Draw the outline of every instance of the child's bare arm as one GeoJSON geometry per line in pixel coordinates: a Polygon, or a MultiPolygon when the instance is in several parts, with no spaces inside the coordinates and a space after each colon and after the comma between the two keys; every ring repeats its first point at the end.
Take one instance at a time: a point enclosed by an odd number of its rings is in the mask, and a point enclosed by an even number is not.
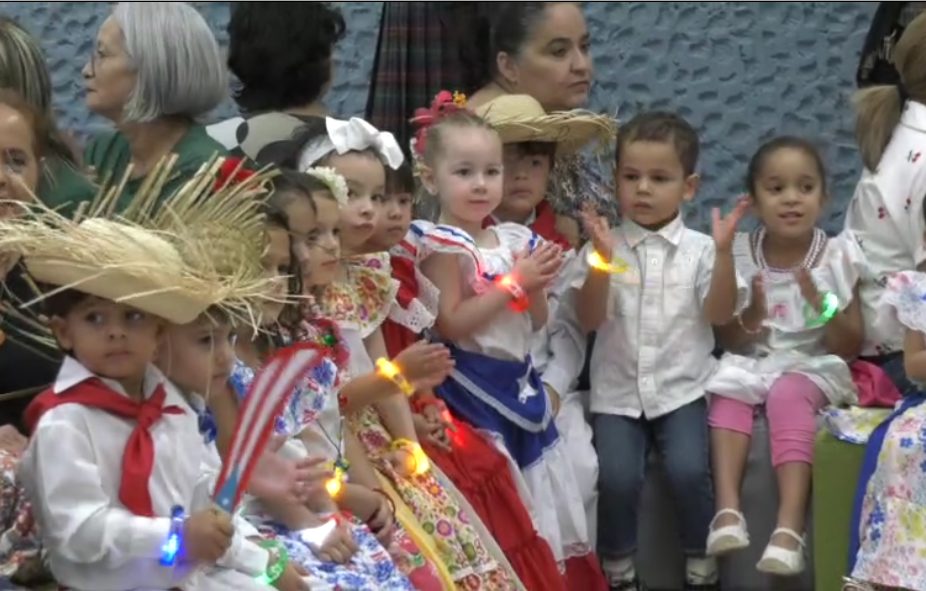
{"type": "Polygon", "coordinates": [[[440,291],[436,327],[442,337],[454,342],[464,339],[484,328],[494,318],[505,309],[506,305],[511,301],[511,295],[502,288],[494,287],[479,295],[464,298],[462,281],[457,255],[438,253],[430,256],[421,265],[422,271],[440,291]]]}
{"type": "Polygon", "coordinates": [[[926,381],[926,334],[914,330],[908,329],[905,334],[904,345],[904,365],[907,378],[912,381],[919,382],[926,381]]]}

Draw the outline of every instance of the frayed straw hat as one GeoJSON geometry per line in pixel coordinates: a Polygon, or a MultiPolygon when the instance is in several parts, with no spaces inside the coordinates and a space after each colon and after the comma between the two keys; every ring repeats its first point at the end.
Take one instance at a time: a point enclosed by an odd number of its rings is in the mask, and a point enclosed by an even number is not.
{"type": "Polygon", "coordinates": [[[57,287],[22,305],[29,306],[67,288],[127,304],[178,324],[190,323],[209,309],[219,309],[231,318],[257,325],[262,301],[279,299],[273,280],[266,277],[259,263],[265,247],[261,194],[265,194],[264,183],[273,173],[259,173],[234,183],[219,176],[224,160],[218,157],[204,164],[193,178],[166,199],[160,192],[176,161],[176,156],[163,160],[148,176],[129,206],[120,214],[112,213],[130,171],[118,186],[102,191],[92,203],[82,205],[71,219],[38,203],[26,204],[21,217],[0,220],[0,251],[22,255],[28,273],[35,281],[57,287]]]}
{"type": "Polygon", "coordinates": [[[612,118],[583,110],[560,111],[547,113],[536,99],[530,95],[503,94],[474,110],[480,116],[496,130],[504,143],[539,142],[557,143],[557,154],[565,154],[575,152],[592,143],[607,145],[617,136],[616,122],[612,118]]]}

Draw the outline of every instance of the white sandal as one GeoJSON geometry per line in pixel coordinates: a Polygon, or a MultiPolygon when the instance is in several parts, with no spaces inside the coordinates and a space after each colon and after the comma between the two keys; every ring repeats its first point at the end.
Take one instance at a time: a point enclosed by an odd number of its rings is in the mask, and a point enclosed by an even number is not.
{"type": "Polygon", "coordinates": [[[799,543],[799,547],[794,550],[788,549],[769,542],[761,558],[756,567],[758,571],[769,574],[781,576],[794,576],[803,572],[805,568],[805,560],[804,556],[805,540],[796,532],[788,528],[777,528],[772,534],[772,538],[777,534],[783,534],[793,539],[799,543]]]}
{"type": "Polygon", "coordinates": [[[711,522],[707,542],[706,554],[710,556],[717,556],[749,547],[749,538],[744,515],[737,510],[726,508],[718,511],[711,522]],[[738,519],[737,523],[713,529],[717,519],[723,515],[733,515],[738,519]]]}

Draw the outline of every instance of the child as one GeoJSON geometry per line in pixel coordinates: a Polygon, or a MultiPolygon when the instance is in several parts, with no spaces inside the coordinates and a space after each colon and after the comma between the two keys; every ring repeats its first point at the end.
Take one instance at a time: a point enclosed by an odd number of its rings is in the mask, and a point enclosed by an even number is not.
{"type": "MultiPolygon", "coordinates": [[[[926,511],[926,446],[923,439],[926,426],[926,395],[922,391],[905,397],[893,414],[871,433],[860,475],[850,538],[849,571],[858,584],[844,587],[856,591],[871,591],[884,588],[926,591],[926,569],[922,560],[924,549],[923,516],[926,511]]],[[[878,312],[877,324],[883,331],[894,332],[900,325],[905,333],[903,359],[908,379],[917,384],[926,383],[926,274],[920,270],[900,272],[894,275],[887,285],[878,312]]]]}
{"type": "Polygon", "coordinates": [[[503,187],[502,147],[497,133],[482,119],[468,111],[458,110],[425,120],[416,143],[421,164],[421,180],[428,192],[440,201],[441,224],[429,230],[422,237],[421,271],[441,290],[435,335],[451,345],[456,366],[449,379],[435,390],[456,416],[489,433],[513,459],[525,479],[539,531],[547,539],[558,561],[567,567],[567,587],[595,589],[604,586],[588,545],[583,505],[555,427],[546,393],[530,360],[532,337],[546,324],[548,313],[545,290],[555,278],[562,263],[561,248],[539,238],[522,226],[509,223],[483,228],[483,221],[501,203],[503,187]]]}
{"type": "MultiPolygon", "coordinates": [[[[494,537],[511,566],[526,588],[535,591],[564,589],[551,548],[537,532],[527,509],[518,494],[518,485],[524,486],[522,481],[516,482],[505,457],[484,437],[466,423],[453,419],[440,399],[428,391],[416,393],[413,400],[415,426],[423,448],[429,457],[461,492],[494,537]]],[[[388,353],[394,355],[418,341],[423,333],[431,328],[436,318],[439,293],[432,283],[419,271],[417,255],[420,244],[419,234],[426,225],[418,221],[412,231],[412,201],[403,197],[414,193],[411,175],[405,176],[401,174],[387,176],[387,191],[384,209],[374,234],[365,249],[367,253],[388,252],[392,277],[401,284],[395,301],[382,328],[388,353]]],[[[371,257],[369,261],[379,267],[380,259],[371,257]]]]}
{"type": "MultiPolygon", "coordinates": [[[[504,145],[504,198],[491,217],[526,225],[544,239],[553,241],[566,249],[566,265],[575,254],[568,242],[556,231],[555,224],[557,218],[545,198],[550,190],[550,178],[557,158],[567,157],[588,146],[609,144],[615,137],[615,123],[607,117],[579,110],[547,114],[537,100],[527,95],[504,94],[480,107],[477,112],[498,132],[504,145]]],[[[533,364],[541,374],[556,416],[556,425],[573,461],[573,471],[583,497],[591,539],[596,519],[598,463],[592,441],[591,429],[586,419],[587,395],[576,391],[574,387],[583,366],[587,340],[579,326],[565,275],[561,275],[547,293],[551,320],[537,336],[531,353],[533,364]]]]}
{"type": "MultiPolygon", "coordinates": [[[[305,382],[286,408],[280,426],[281,431],[333,462],[348,459],[350,480],[335,497],[339,506],[367,520],[369,526],[416,588],[424,590],[441,588],[438,571],[403,527],[393,524],[397,517],[407,525],[404,514],[396,514],[396,509],[374,481],[372,486],[363,486],[357,473],[367,467],[363,459],[352,455],[350,434],[342,425],[341,409],[361,408],[369,403],[398,392],[395,383],[372,372],[345,383],[348,354],[335,324],[319,316],[310,300],[298,310],[283,309],[279,323],[268,325],[266,346],[256,348],[252,337],[244,334],[237,347],[243,363],[237,364],[233,381],[237,390],[243,393],[253,374],[252,368],[261,365],[264,354],[261,349],[274,348],[296,340],[316,342],[330,353],[324,363],[325,371],[314,372],[305,382]]],[[[298,173],[283,173],[293,178],[304,178],[298,185],[278,184],[270,203],[284,213],[294,245],[292,260],[299,265],[302,282],[290,286],[293,293],[301,293],[312,284],[312,278],[327,273],[328,247],[339,248],[336,234],[339,217],[339,208],[327,184],[315,177],[298,173]]],[[[440,347],[417,345],[395,358],[410,375],[415,375],[423,360],[440,347]]],[[[267,531],[284,538],[292,535],[298,524],[268,518],[267,508],[260,508],[253,515],[267,531]]],[[[368,560],[369,548],[352,560],[353,550],[342,548],[330,556],[326,547],[318,549],[319,556],[354,562],[368,560]]],[[[322,505],[311,505],[317,513],[337,510],[328,497],[322,505]]],[[[355,526],[354,537],[362,543],[364,538],[355,526]]]]}
{"type": "Polygon", "coordinates": [[[236,287],[194,273],[167,239],[131,224],[96,218],[75,224],[47,211],[22,222],[4,221],[2,249],[23,253],[28,270],[37,282],[65,288],[47,296],[47,312],[57,344],[68,353],[54,385],[31,404],[26,419],[34,428],[20,471],[36,512],[52,572],[59,583],[72,589],[182,588],[187,589],[268,589],[255,579],[276,559],[243,536],[256,533],[243,522],[215,510],[210,498],[217,473],[198,432],[195,416],[179,393],[152,364],[163,322],[187,323],[215,302],[211,297],[236,287]],[[181,521],[181,552],[174,567],[161,566],[162,548],[178,521],[170,516],[178,505],[189,515],[181,521]]]}
{"type": "Polygon", "coordinates": [[[751,305],[726,328],[725,349],[744,353],[725,355],[706,387],[712,396],[708,421],[711,428],[712,460],[717,509],[707,541],[707,553],[713,556],[748,547],[749,539],[738,499],[749,447],[755,406],[764,405],[768,416],[773,464],[778,476],[779,496],[778,524],[757,568],[766,573],[787,576],[797,575],[804,569],[803,532],[811,481],[811,464],[818,411],[827,404],[840,405],[856,403],[857,393],[846,360],[857,356],[862,341],[862,320],[856,293],[862,258],[855,241],[849,234],[832,240],[816,226],[827,197],[823,160],[811,143],[795,137],[780,137],[763,144],[749,162],[746,185],[761,226],[751,234],[738,234],[732,247],[737,273],[753,282],[751,305]]]}
{"type": "Polygon", "coordinates": [[[678,508],[683,549],[687,555],[686,589],[716,588],[716,561],[706,557],[704,543],[713,509],[709,464],[704,387],[714,370],[712,325],[726,324],[733,316],[738,299],[746,290],[739,288],[733,265],[732,246],[735,228],[745,209],[743,202],[724,220],[714,210],[713,239],[684,227],[679,207],[694,198],[697,188],[698,135],[687,122],[675,114],[652,112],[639,115],[623,127],[617,144],[616,187],[624,222],[610,233],[604,220],[586,213],[585,224],[592,241],[578,255],[576,266],[593,261],[574,281],[578,321],[586,331],[598,330],[591,365],[591,406],[595,442],[600,463],[599,482],[599,511],[598,546],[611,587],[624,591],[639,588],[632,557],[637,545],[637,516],[651,436],[661,455],[678,508]]]}
{"type": "Polygon", "coordinates": [[[905,378],[902,362],[903,334],[892,326],[878,326],[875,322],[877,307],[888,280],[893,273],[918,268],[926,258],[923,237],[926,227],[922,213],[923,197],[926,193],[926,156],[922,151],[926,136],[926,91],[924,87],[922,62],[926,59],[926,12],[912,20],[894,47],[891,55],[900,77],[898,84],[875,86],[858,91],[855,97],[857,142],[865,166],[846,213],[845,227],[857,237],[870,269],[862,279],[859,290],[865,327],[865,339],[861,359],[882,367],[903,395],[920,390],[905,378]]]}
{"type": "MultiPolygon", "coordinates": [[[[483,536],[477,527],[478,517],[459,506],[458,494],[449,488],[449,482],[439,481],[437,476],[418,468],[418,458],[423,456],[406,396],[399,395],[362,410],[351,418],[351,428],[362,443],[370,460],[395,489],[400,499],[406,503],[424,528],[425,536],[432,539],[457,588],[472,586],[504,587],[514,584],[509,573],[491,553],[491,539],[483,536]]],[[[373,359],[388,356],[380,328],[390,310],[398,287],[387,272],[373,270],[360,258],[344,263],[328,272],[313,265],[311,280],[324,314],[337,320],[350,354],[349,373],[355,376],[374,370],[373,359]]],[[[429,362],[445,369],[441,372],[433,372],[432,379],[419,379],[411,366],[403,368],[403,374],[419,389],[428,389],[443,381],[452,366],[446,348],[440,346],[442,356],[429,362]]],[[[348,223],[351,215],[350,197],[345,195],[347,206],[341,208],[341,224],[348,223]]],[[[345,254],[357,256],[362,246],[355,246],[345,254]]],[[[318,258],[331,256],[331,252],[318,258]]]]}

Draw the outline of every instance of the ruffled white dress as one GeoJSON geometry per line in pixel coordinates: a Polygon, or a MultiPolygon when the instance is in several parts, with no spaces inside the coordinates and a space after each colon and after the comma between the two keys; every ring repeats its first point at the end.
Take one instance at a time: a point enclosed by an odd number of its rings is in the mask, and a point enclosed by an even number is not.
{"type": "MultiPolygon", "coordinates": [[[[765,273],[768,316],[763,325],[769,329],[767,339],[756,344],[744,354],[727,353],[723,356],[714,375],[705,387],[708,392],[755,405],[763,404],[773,383],[784,373],[796,373],[806,376],[823,392],[830,404],[839,405],[854,404],[857,400],[857,392],[846,360],[826,352],[823,340],[825,326],[808,327],[805,317],[806,302],[792,273],[758,268],[748,234],[740,233],[735,239],[733,249],[736,271],[747,281],[760,272],[765,273]]],[[[840,310],[844,310],[852,301],[854,288],[864,271],[864,258],[851,233],[828,239],[818,263],[810,272],[819,292],[832,292],[838,297],[840,310]]]]}
{"type": "MultiPolygon", "coordinates": [[[[572,470],[572,461],[561,438],[545,449],[539,461],[519,470],[529,494],[523,498],[541,534],[549,543],[558,562],[589,554],[590,548],[583,499],[572,470]]],[[[478,247],[470,236],[461,230],[445,226],[436,226],[428,232],[422,245],[425,250],[423,258],[435,252],[459,255],[465,297],[471,297],[488,288],[483,275],[504,275],[513,269],[516,256],[538,240],[530,230],[518,224],[505,223],[488,228],[497,236],[498,246],[491,248],[478,247]]],[[[529,313],[518,313],[505,309],[484,328],[467,338],[453,344],[463,350],[506,361],[522,362],[530,355],[536,336],[529,313]]],[[[545,392],[535,390],[529,383],[524,383],[521,397],[546,396],[545,392]]],[[[487,433],[501,452],[510,457],[502,439],[487,433]]],[[[553,422],[548,408],[547,419],[553,422]]]]}

